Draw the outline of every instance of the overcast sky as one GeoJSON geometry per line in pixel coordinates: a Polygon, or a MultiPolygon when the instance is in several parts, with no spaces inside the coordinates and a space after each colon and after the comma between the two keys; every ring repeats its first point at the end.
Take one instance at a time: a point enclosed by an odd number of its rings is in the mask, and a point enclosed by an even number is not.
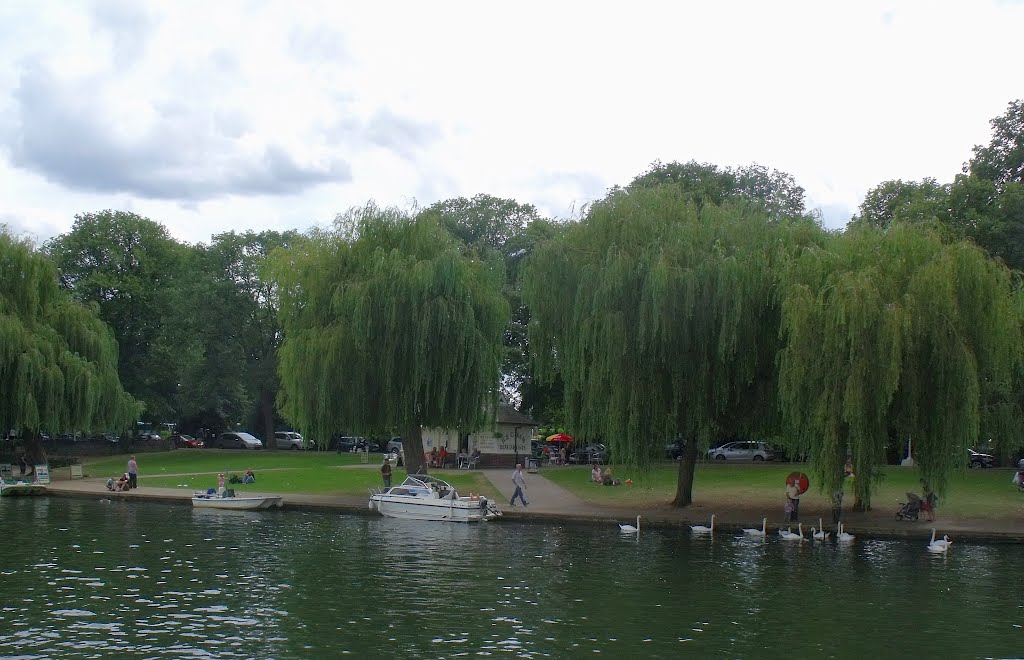
{"type": "Polygon", "coordinates": [[[695,160],[724,165],[760,164],[792,173],[831,228],[843,226],[870,187],[890,178],[951,180],[990,131],[988,122],[1024,93],[1020,51],[1024,3],[1005,0],[950,2],[478,2],[343,3],[339,2],[50,2],[8,0],[0,4],[0,222],[41,241],[69,229],[76,213],[113,209],[129,210],[162,223],[179,239],[196,243],[224,230],[310,228],[370,199],[403,207],[482,192],[533,204],[550,217],[567,217],[614,185],[627,183],[653,161],[695,160]]]}

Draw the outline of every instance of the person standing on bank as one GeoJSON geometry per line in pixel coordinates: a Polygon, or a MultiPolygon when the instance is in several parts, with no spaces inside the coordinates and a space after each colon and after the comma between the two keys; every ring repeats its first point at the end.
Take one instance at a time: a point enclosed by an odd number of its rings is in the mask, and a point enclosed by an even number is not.
{"type": "Polygon", "coordinates": [[[391,486],[392,470],[389,459],[386,453],[382,465],[380,469],[385,489],[389,489],[391,486]]]}
{"type": "Polygon", "coordinates": [[[512,480],[515,485],[515,491],[510,501],[510,506],[515,506],[516,497],[519,497],[524,506],[528,506],[528,502],[525,498],[524,492],[526,488],[525,476],[522,471],[522,464],[517,464],[513,475],[512,480]]]}
{"type": "Polygon", "coordinates": [[[801,493],[798,482],[794,479],[786,486],[787,505],[786,509],[792,509],[787,520],[791,522],[799,522],[799,498],[801,493]]]}
{"type": "Polygon", "coordinates": [[[137,488],[138,467],[135,456],[133,454],[127,463],[128,483],[128,488],[133,489],[137,488]]]}

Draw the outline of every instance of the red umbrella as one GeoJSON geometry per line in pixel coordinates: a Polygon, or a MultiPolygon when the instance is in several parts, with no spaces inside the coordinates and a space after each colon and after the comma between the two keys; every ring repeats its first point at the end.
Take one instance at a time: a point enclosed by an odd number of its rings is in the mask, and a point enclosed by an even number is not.
{"type": "Polygon", "coordinates": [[[798,490],[801,495],[807,491],[809,487],[809,480],[806,474],[799,472],[791,472],[786,478],[786,485],[796,484],[798,490]]]}
{"type": "Polygon", "coordinates": [[[559,433],[547,437],[545,441],[549,442],[564,443],[568,443],[573,442],[574,439],[570,436],[563,433],[559,433]]]}

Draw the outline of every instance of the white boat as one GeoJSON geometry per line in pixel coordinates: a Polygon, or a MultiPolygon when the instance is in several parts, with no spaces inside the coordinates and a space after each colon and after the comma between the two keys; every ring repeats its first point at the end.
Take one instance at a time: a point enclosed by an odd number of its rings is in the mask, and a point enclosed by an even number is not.
{"type": "Polygon", "coordinates": [[[251,510],[266,509],[283,506],[283,498],[279,496],[235,496],[232,491],[227,491],[223,494],[195,491],[192,500],[193,507],[240,510],[251,510]]]}
{"type": "Polygon", "coordinates": [[[371,510],[375,509],[384,516],[396,518],[438,521],[477,522],[501,516],[501,512],[496,505],[485,497],[476,495],[460,496],[450,484],[440,479],[426,475],[417,474],[408,476],[403,483],[383,491],[372,493],[368,505],[371,510]]]}
{"type": "Polygon", "coordinates": [[[47,488],[45,484],[35,482],[21,481],[9,482],[0,480],[0,496],[6,497],[9,496],[35,495],[43,495],[47,493],[47,488]]]}

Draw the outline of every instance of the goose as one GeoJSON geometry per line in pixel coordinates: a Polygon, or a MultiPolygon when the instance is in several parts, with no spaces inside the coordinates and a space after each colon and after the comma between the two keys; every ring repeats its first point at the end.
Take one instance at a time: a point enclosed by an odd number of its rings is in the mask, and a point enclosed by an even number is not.
{"type": "Polygon", "coordinates": [[[762,519],[762,527],[760,530],[752,528],[745,528],[742,530],[746,535],[751,536],[763,538],[767,537],[766,536],[766,523],[767,519],[766,517],[762,519]]]}
{"type": "Polygon", "coordinates": [[[933,527],[930,541],[927,547],[929,551],[936,552],[945,552],[952,543],[947,534],[941,539],[935,539],[936,531],[933,527]]]}
{"type": "Polygon", "coordinates": [[[822,518],[819,518],[819,525],[816,531],[812,526],[812,538],[819,541],[826,541],[830,538],[830,533],[825,532],[823,528],[822,518]]]}
{"type": "Polygon", "coordinates": [[[780,532],[782,540],[793,541],[806,541],[802,534],[802,523],[798,523],[798,532],[800,533],[795,534],[788,530],[784,533],[780,532]]]}
{"type": "Polygon", "coordinates": [[[696,525],[691,525],[691,529],[693,533],[703,534],[706,533],[713,533],[714,529],[714,521],[716,515],[712,514],[710,520],[710,526],[696,525]]]}
{"type": "Polygon", "coordinates": [[[838,527],[839,531],[837,536],[837,540],[841,542],[852,542],[855,540],[855,536],[847,533],[842,523],[840,522],[838,527]]]}
{"type": "Polygon", "coordinates": [[[635,526],[628,524],[619,524],[620,532],[625,533],[638,533],[640,530],[640,515],[638,515],[636,519],[636,524],[635,526]]]}

